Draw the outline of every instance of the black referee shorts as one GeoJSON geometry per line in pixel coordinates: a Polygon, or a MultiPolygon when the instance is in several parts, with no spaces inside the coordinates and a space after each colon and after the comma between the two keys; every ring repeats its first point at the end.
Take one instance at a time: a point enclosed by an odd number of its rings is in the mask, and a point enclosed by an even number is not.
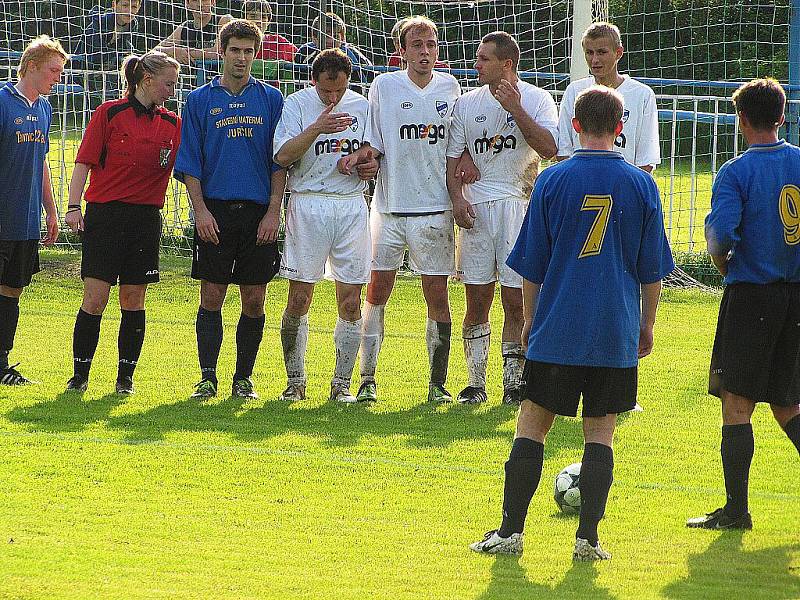
{"type": "Polygon", "coordinates": [[[601,417],[611,414],[618,414],[632,410],[636,406],[638,379],[638,367],[620,368],[564,365],[526,360],[523,377],[526,384],[524,398],[558,415],[576,417],[578,408],[579,398],[583,397],[582,417],[601,417]]]}
{"type": "Polygon", "coordinates": [[[720,398],[723,390],[745,397],[755,402],[763,402],[781,406],[792,406],[800,403],[800,283],[784,283],[762,284],[739,283],[727,286],[722,298],[712,354],[709,381],[709,393],[720,398]]]}
{"type": "Polygon", "coordinates": [[[281,258],[277,242],[263,245],[256,245],[258,227],[267,210],[268,206],[246,201],[221,201],[206,198],[205,204],[215,219],[220,230],[218,234],[219,242],[218,246],[200,239],[195,226],[193,246],[192,278],[218,284],[257,285],[264,285],[270,282],[278,271],[281,258]]]}
{"type": "Polygon", "coordinates": [[[159,281],[159,249],[161,230],[161,217],[159,208],[152,205],[138,205],[114,201],[107,203],[86,203],[85,228],[82,238],[82,253],[81,278],[97,278],[112,285],[142,285],[159,281]]]}
{"type": "Polygon", "coordinates": [[[0,240],[0,285],[16,288],[23,288],[29,285],[34,274],[40,271],[38,248],[40,240],[0,240]]]}

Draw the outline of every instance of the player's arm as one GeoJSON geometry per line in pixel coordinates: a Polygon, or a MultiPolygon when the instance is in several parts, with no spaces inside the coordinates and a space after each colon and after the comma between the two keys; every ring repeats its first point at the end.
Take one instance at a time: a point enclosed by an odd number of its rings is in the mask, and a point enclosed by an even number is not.
{"type": "Polygon", "coordinates": [[[194,217],[195,227],[199,236],[203,241],[212,243],[216,245],[219,244],[218,234],[220,230],[216,220],[207,207],[205,203],[201,184],[200,180],[193,176],[184,173],[184,181],[194,213],[194,217]]]}
{"type": "Polygon", "coordinates": [[[382,155],[383,154],[366,142],[357,151],[342,158],[337,162],[337,170],[344,175],[351,175],[354,168],[362,180],[373,179],[377,173],[382,155]]]}
{"type": "Polygon", "coordinates": [[[744,196],[737,179],[726,163],[719,172],[712,187],[711,210],[706,217],[704,234],[707,242],[707,250],[713,264],[723,276],[727,275],[731,252],[740,238],[739,228],[744,207],[743,198],[744,196]]]}
{"type": "Polygon", "coordinates": [[[352,118],[348,113],[333,112],[334,104],[327,106],[316,120],[298,135],[285,142],[275,156],[275,162],[284,168],[288,167],[299,160],[321,134],[335,134],[346,130],[352,123],[352,118]]]}
{"type": "Polygon", "coordinates": [[[84,221],[81,209],[81,203],[84,190],[90,167],[90,165],[84,163],[76,162],[74,167],[69,186],[67,211],[65,215],[65,221],[73,232],[80,232],[84,230],[84,221]]]}
{"type": "Polygon", "coordinates": [[[271,180],[271,189],[269,205],[266,213],[259,224],[256,242],[259,246],[277,241],[280,222],[280,217],[282,205],[286,184],[286,169],[278,169],[272,173],[271,180]]]}
{"type": "Polygon", "coordinates": [[[465,199],[463,195],[463,187],[460,168],[461,158],[454,158],[447,156],[447,167],[446,182],[448,191],[453,207],[453,215],[456,223],[460,228],[469,229],[473,227],[476,214],[474,209],[470,202],[465,199]]]}
{"type": "Polygon", "coordinates": [[[551,158],[556,155],[557,147],[555,140],[551,132],[537,123],[533,119],[522,106],[520,93],[517,86],[505,80],[501,80],[495,95],[502,107],[510,113],[515,120],[527,143],[532,148],[543,158],[551,158]]]}
{"type": "Polygon", "coordinates": [[[574,87],[570,84],[562,97],[558,115],[558,125],[557,152],[556,161],[562,161],[568,159],[573,153],[575,149],[574,136],[575,134],[572,122],[574,115],[574,103],[575,99],[573,93],[574,87]]]}
{"type": "Polygon", "coordinates": [[[42,242],[46,245],[51,245],[55,243],[57,239],[59,231],[58,216],[53,195],[49,165],[45,159],[43,168],[42,181],[43,205],[46,217],[45,222],[46,222],[47,234],[42,242]]]}
{"type": "Polygon", "coordinates": [[[532,282],[523,278],[523,310],[524,322],[520,340],[523,350],[524,355],[527,351],[528,340],[537,306],[539,293],[541,288],[541,284],[532,282]]]}
{"type": "Polygon", "coordinates": [[[658,116],[658,110],[655,95],[651,90],[644,102],[641,122],[641,126],[637,132],[637,136],[635,148],[635,161],[638,167],[644,171],[652,174],[655,169],[656,164],[660,163],[660,150],[658,116]]]}
{"type": "Polygon", "coordinates": [[[653,283],[641,284],[641,311],[640,330],[638,352],[638,357],[642,358],[648,355],[652,352],[654,343],[654,336],[653,331],[662,285],[661,279],[653,283]]]}

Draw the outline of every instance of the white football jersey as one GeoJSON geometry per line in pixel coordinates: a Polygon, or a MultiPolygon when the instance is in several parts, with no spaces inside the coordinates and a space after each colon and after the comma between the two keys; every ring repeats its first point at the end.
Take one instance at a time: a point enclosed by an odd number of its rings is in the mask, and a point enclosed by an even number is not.
{"type": "Polygon", "coordinates": [[[432,80],[423,88],[418,87],[404,70],[378,75],[369,89],[369,122],[365,139],[383,155],[375,192],[374,207],[382,213],[418,213],[451,210],[452,206],[446,187],[446,158],[447,140],[456,99],[461,95],[460,85],[452,75],[434,71],[432,80]]]}
{"type": "MultiPolygon", "coordinates": [[[[614,143],[616,150],[621,153],[628,162],[636,166],[657,165],[661,163],[658,127],[658,112],[655,95],[651,88],[623,74],[624,81],[616,90],[622,95],[624,103],[623,122],[623,130],[614,143]]],[[[571,156],[580,146],[578,135],[574,130],[571,122],[574,115],[574,106],[577,95],[595,83],[594,77],[590,76],[571,83],[567,88],[561,102],[559,119],[558,156],[571,156]]]]}
{"type": "MultiPolygon", "coordinates": [[[[368,100],[353,90],[348,89],[333,111],[350,114],[354,121],[345,131],[334,134],[321,134],[298,161],[288,169],[288,188],[291,192],[330,195],[351,195],[363,193],[366,183],[359,178],[355,172],[349,176],[339,173],[336,167],[340,158],[356,151],[362,144],[368,121],[368,100]]],[[[285,143],[299,135],[308,127],[315,122],[326,106],[319,97],[316,89],[312,86],[289,95],[285,101],[281,117],[275,131],[273,148],[275,156],[285,143]]]]}
{"type": "MultiPolygon", "coordinates": [[[[459,158],[466,147],[481,175],[479,181],[464,186],[463,192],[465,199],[474,204],[510,197],[529,198],[537,172],[539,157],[535,150],[529,146],[513,117],[500,104],[491,92],[487,84],[463,95],[457,102],[448,142],[448,157],[459,158]]],[[[524,111],[538,124],[550,132],[555,144],[558,134],[558,118],[555,102],[549,93],[527,82],[519,81],[518,86],[524,111]]]]}

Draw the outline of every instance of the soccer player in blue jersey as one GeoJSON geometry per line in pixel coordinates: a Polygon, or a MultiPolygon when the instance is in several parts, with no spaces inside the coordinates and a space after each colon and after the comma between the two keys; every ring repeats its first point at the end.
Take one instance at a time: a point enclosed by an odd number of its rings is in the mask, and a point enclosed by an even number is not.
{"type": "Polygon", "coordinates": [[[19,299],[24,289],[39,270],[38,246],[40,241],[41,211],[45,210],[47,234],[42,241],[45,245],[52,245],[58,237],[58,217],[53,197],[49,169],[46,158],[49,147],[49,129],[52,117],[52,108],[46,96],[60,79],[68,56],[58,41],[43,35],[34,39],[24,50],[18,69],[19,80],[15,83],[10,82],[0,89],[0,385],[20,385],[30,383],[9,361],[9,354],[13,346],[19,315],[19,299]]]}
{"type": "Polygon", "coordinates": [[[200,280],[200,303],[196,324],[199,360],[202,376],[193,397],[207,398],[216,395],[218,383],[216,368],[223,336],[221,309],[230,283],[239,285],[242,309],[236,332],[237,358],[232,390],[233,396],[257,398],[250,379],[263,333],[266,286],[276,273],[280,263],[277,238],[286,172],[273,161],[273,136],[282,111],[283,99],[278,90],[250,76],[254,56],[261,47],[262,32],[248,20],[233,20],[220,31],[219,50],[223,58],[223,74],[189,94],[183,113],[182,140],[175,167],[176,176],[185,182],[194,210],[195,226],[192,277],[200,280]]]}
{"type": "Polygon", "coordinates": [[[722,399],[722,421],[721,455],[727,499],[725,506],[701,517],[690,519],[686,526],[707,529],[752,529],[748,505],[748,477],[754,450],[754,439],[751,418],[756,402],[768,403],[776,420],[800,452],[800,280],[800,149],[778,138],[778,129],[784,123],[785,95],[779,83],[771,79],[758,79],[742,85],[733,95],[741,132],[750,147],[745,153],[727,162],[718,173],[712,189],[712,206],[705,223],[705,234],[711,259],[725,279],[726,286],[721,303],[710,366],[709,393],[722,399]]]}
{"type": "Polygon", "coordinates": [[[580,135],[581,147],[570,160],[553,165],[538,176],[518,241],[506,262],[523,277],[524,330],[522,344],[527,344],[525,374],[526,388],[520,408],[514,442],[506,465],[502,525],[471,546],[476,552],[520,554],[523,548],[523,530],[528,507],[540,480],[546,436],[557,414],[576,417],[579,399],[583,397],[582,417],[585,442],[580,481],[581,511],[572,560],[603,560],[611,557],[599,544],[597,526],[603,515],[612,480],[613,464],[612,444],[617,414],[634,409],[637,398],[637,361],[652,352],[654,322],[663,278],[675,267],[665,233],[659,192],[651,175],[627,163],[614,149],[614,140],[622,128],[623,102],[619,92],[598,85],[581,93],[576,100],[573,126],[580,135]]]}

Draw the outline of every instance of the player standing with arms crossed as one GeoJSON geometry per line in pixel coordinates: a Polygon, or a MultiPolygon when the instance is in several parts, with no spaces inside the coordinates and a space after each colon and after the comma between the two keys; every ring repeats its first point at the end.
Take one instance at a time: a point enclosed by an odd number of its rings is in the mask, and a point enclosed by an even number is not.
{"type": "Polygon", "coordinates": [[[32,383],[16,369],[19,364],[9,365],[9,354],[12,349],[19,319],[19,298],[36,273],[40,271],[38,249],[40,241],[41,211],[45,208],[47,235],[41,242],[46,245],[54,244],[59,233],[58,217],[53,197],[47,155],[49,148],[49,130],[52,119],[52,108],[46,96],[60,80],[68,56],[58,41],[41,35],[30,42],[23,52],[18,69],[18,81],[0,88],[0,385],[20,385],[32,383]]]}
{"type": "Polygon", "coordinates": [[[504,318],[502,340],[504,403],[520,404],[524,356],[520,342],[523,321],[522,304],[522,277],[506,265],[506,260],[518,236],[538,169],[540,157],[550,158],[555,155],[558,121],[556,106],[549,93],[518,78],[517,71],[520,51],[515,39],[504,31],[485,35],[477,51],[475,67],[482,87],[464,94],[457,103],[448,141],[447,179],[455,220],[458,226],[456,260],[457,271],[465,284],[467,309],[464,319],[462,334],[469,382],[456,398],[463,403],[478,403],[486,400],[486,369],[490,345],[489,312],[494,298],[495,282],[500,281],[504,318]],[[466,148],[481,175],[478,181],[464,186],[456,173],[459,159],[466,148]]]}
{"type": "Polygon", "coordinates": [[[288,186],[290,190],[286,221],[286,236],[280,274],[289,279],[288,301],[281,323],[281,338],[288,381],[282,400],[304,400],[306,391],[305,355],[308,337],[308,313],[316,283],[323,277],[326,261],[330,261],[332,275],[335,279],[338,314],[334,334],[336,361],[329,399],[352,404],[356,399],[350,392],[350,382],[361,339],[361,289],[369,280],[371,251],[368,210],[365,199],[365,179],[373,177],[377,171],[377,162],[371,158],[371,170],[367,173],[365,164],[358,165],[352,175],[343,175],[337,171],[337,160],[360,149],[368,119],[368,100],[348,87],[353,66],[346,54],[338,49],[328,49],[318,53],[312,64],[312,86],[288,96],[274,137],[275,162],[288,169],[288,186]]]}
{"type": "Polygon", "coordinates": [[[426,339],[430,369],[428,401],[440,402],[453,400],[445,388],[450,350],[451,320],[446,280],[454,272],[454,231],[452,209],[446,186],[446,145],[454,105],[461,92],[459,84],[453,76],[433,70],[438,56],[438,33],[435,23],[424,17],[413,17],[407,21],[400,34],[401,54],[407,64],[406,70],[380,74],[369,89],[369,125],[364,139],[370,144],[340,161],[340,171],[350,174],[358,163],[374,152],[382,161],[370,214],[373,252],[371,278],[367,288],[361,349],[361,383],[358,400],[371,401],[376,399],[375,370],[384,332],[384,314],[405,250],[409,250],[411,268],[421,274],[423,292],[427,306],[426,339]]]}
{"type": "Polygon", "coordinates": [[[235,397],[257,398],[250,378],[263,334],[266,287],[278,270],[280,257],[277,245],[277,238],[286,173],[273,159],[273,138],[284,102],[278,90],[250,76],[253,58],[261,47],[262,32],[249,21],[235,20],[222,27],[219,38],[219,50],[223,58],[223,74],[189,94],[183,114],[182,141],[175,167],[176,177],[184,181],[194,209],[195,227],[192,278],[200,280],[200,303],[196,324],[199,359],[202,377],[193,396],[203,398],[216,396],[218,383],[216,368],[223,337],[222,308],[229,284],[239,284],[242,309],[236,332],[237,358],[232,390],[235,397]]]}
{"type": "Polygon", "coordinates": [[[523,531],[528,508],[541,476],[545,439],[557,414],[575,417],[581,395],[584,447],[580,480],[581,510],[573,553],[573,560],[603,560],[611,557],[599,544],[597,526],[604,513],[613,475],[613,436],[618,413],[632,410],[636,404],[638,360],[648,355],[653,349],[653,327],[663,278],[674,266],[665,232],[659,192],[651,176],[627,163],[612,147],[622,128],[623,102],[618,92],[598,85],[582,92],[576,100],[573,125],[580,136],[581,146],[572,159],[550,167],[538,177],[519,239],[507,261],[524,279],[524,335],[527,340],[524,399],[519,412],[514,442],[505,469],[503,516],[500,528],[487,533],[483,540],[470,545],[475,552],[520,554],[523,549],[523,531]]]}
{"type": "Polygon", "coordinates": [[[748,503],[748,478],[754,451],[754,440],[751,418],[757,402],[769,403],[775,420],[800,452],[800,216],[800,149],[778,138],[778,129],[784,123],[785,94],[779,83],[771,79],[757,79],[743,85],[732,95],[741,131],[749,146],[745,153],[725,163],[718,173],[712,188],[712,208],[705,221],[705,234],[712,261],[725,279],[726,286],[721,303],[710,367],[709,393],[722,399],[722,421],[721,455],[727,499],[725,506],[706,515],[688,520],[687,527],[711,529],[752,529],[748,503]]]}

